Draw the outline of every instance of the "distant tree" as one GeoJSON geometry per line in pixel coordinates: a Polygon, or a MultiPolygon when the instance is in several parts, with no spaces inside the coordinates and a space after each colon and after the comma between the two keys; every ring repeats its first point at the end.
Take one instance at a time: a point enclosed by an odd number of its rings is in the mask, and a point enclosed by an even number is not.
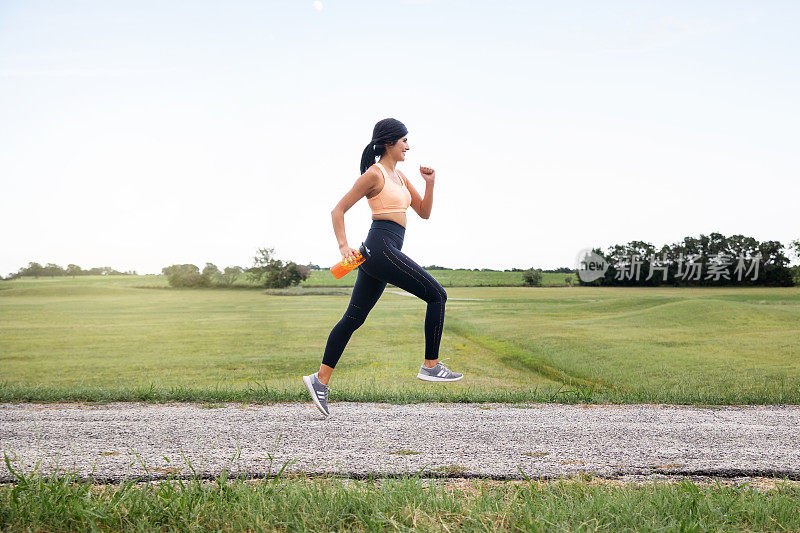
{"type": "Polygon", "coordinates": [[[282,262],[273,258],[274,248],[259,248],[256,254],[253,258],[253,266],[245,270],[248,277],[257,284],[267,287],[272,287],[279,275],[277,273],[282,266],[282,262]]]}
{"type": "Polygon", "coordinates": [[[540,286],[542,281],[542,270],[538,269],[531,268],[523,272],[523,282],[528,286],[540,286]]]}
{"type": "Polygon", "coordinates": [[[285,267],[287,272],[286,275],[289,281],[289,285],[296,285],[307,279],[310,275],[310,270],[307,265],[300,265],[290,261],[285,267]]]}
{"type": "Polygon", "coordinates": [[[37,278],[42,275],[44,275],[44,267],[40,264],[36,262],[29,262],[27,267],[20,269],[21,275],[30,276],[37,278]]]}
{"type": "Polygon", "coordinates": [[[232,286],[236,280],[241,275],[244,270],[241,266],[230,266],[229,267],[225,267],[224,271],[220,274],[218,283],[223,286],[232,286]]]}
{"type": "Polygon", "coordinates": [[[206,287],[210,284],[209,279],[201,274],[199,269],[196,265],[190,264],[180,264],[162,268],[162,273],[167,276],[169,285],[173,287],[206,287]]]}
{"type": "Polygon", "coordinates": [[[321,270],[321,268],[319,265],[309,262],[307,266],[310,270],[321,270]]]}
{"type": "Polygon", "coordinates": [[[67,268],[66,269],[66,275],[72,276],[73,278],[78,275],[82,275],[83,271],[80,266],[73,264],[68,264],[67,268]]]}
{"type": "Polygon", "coordinates": [[[273,257],[274,252],[274,248],[259,248],[254,258],[254,265],[246,270],[248,276],[259,285],[268,288],[282,288],[298,284],[309,277],[309,270],[307,267],[303,268],[293,262],[285,264],[280,260],[273,257]]]}
{"type": "MultiPolygon", "coordinates": [[[[789,267],[790,268],[795,286],[800,285],[800,264],[789,267]]],[[[789,246],[794,255],[795,259],[800,260],[800,239],[795,239],[797,240],[792,241],[789,246]]]]}
{"type": "Polygon", "coordinates": [[[56,264],[52,263],[47,263],[43,268],[43,275],[52,277],[59,276],[63,276],[65,272],[63,268],[56,264]]]}
{"type": "Polygon", "coordinates": [[[567,276],[566,278],[565,276],[565,281],[568,285],[568,286],[572,287],[573,281],[573,276],[567,276]]]}
{"type": "Polygon", "coordinates": [[[202,271],[202,275],[206,277],[211,284],[218,283],[221,273],[218,267],[212,263],[207,262],[205,266],[202,271]]]}
{"type": "Polygon", "coordinates": [[[792,252],[796,259],[800,259],[800,238],[790,242],[789,248],[792,252]]]}
{"type": "Polygon", "coordinates": [[[108,276],[109,275],[123,275],[123,272],[117,271],[117,270],[113,268],[108,266],[105,266],[100,269],[100,274],[108,276]]]}

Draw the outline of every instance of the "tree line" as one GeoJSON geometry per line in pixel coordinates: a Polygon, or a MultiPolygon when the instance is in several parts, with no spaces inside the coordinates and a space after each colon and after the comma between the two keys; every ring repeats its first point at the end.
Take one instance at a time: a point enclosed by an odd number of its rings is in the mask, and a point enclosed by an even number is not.
{"type": "Polygon", "coordinates": [[[53,263],[47,263],[44,266],[36,262],[29,262],[27,266],[21,268],[15,273],[10,273],[5,279],[11,280],[19,278],[23,276],[28,276],[36,278],[43,277],[70,276],[97,275],[137,275],[136,270],[126,271],[118,271],[108,266],[83,269],[79,266],[74,264],[68,264],[65,268],[53,263]]]}
{"type": "Polygon", "coordinates": [[[230,287],[243,275],[256,285],[268,288],[283,288],[299,284],[309,277],[311,268],[307,265],[300,265],[292,261],[286,262],[274,257],[274,248],[259,248],[253,259],[253,265],[248,268],[237,266],[226,267],[222,270],[212,263],[207,263],[201,272],[199,267],[193,264],[177,264],[162,268],[162,274],[166,275],[169,285],[173,287],[230,287]]]}
{"type": "Polygon", "coordinates": [[[698,237],[688,236],[677,242],[657,247],[648,242],[640,241],[611,245],[604,253],[599,247],[591,250],[606,262],[607,269],[601,278],[587,282],[580,279],[580,285],[625,286],[718,286],[722,285],[753,286],[787,286],[800,285],[800,266],[791,266],[787,252],[800,257],[800,239],[794,240],[787,247],[778,241],[759,241],[755,238],[737,234],[729,236],[714,232],[707,235],[702,234],[698,237]]]}
{"type": "MultiPolygon", "coordinates": [[[[171,286],[178,287],[210,287],[214,286],[229,287],[242,277],[246,277],[260,285],[273,288],[280,288],[296,284],[308,278],[311,270],[328,270],[313,263],[305,265],[290,262],[283,262],[272,257],[274,249],[260,249],[252,267],[230,266],[221,269],[209,261],[201,270],[196,264],[177,264],[162,268],[162,274],[166,275],[171,286]]],[[[37,278],[44,277],[98,275],[138,275],[135,270],[119,271],[108,266],[83,269],[78,265],[70,264],[65,268],[50,262],[43,266],[35,261],[24,267],[2,279],[12,280],[25,276],[37,278]]],[[[525,284],[533,286],[541,285],[541,272],[571,273],[575,270],[564,267],[553,269],[516,268],[501,270],[487,268],[463,269],[456,269],[434,265],[422,267],[428,270],[459,270],[489,272],[522,272],[525,284]]]]}

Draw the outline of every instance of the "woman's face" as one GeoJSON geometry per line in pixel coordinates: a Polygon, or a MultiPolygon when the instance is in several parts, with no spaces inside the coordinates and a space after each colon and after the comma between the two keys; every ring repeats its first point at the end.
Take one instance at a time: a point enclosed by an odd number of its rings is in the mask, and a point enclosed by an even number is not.
{"type": "Polygon", "coordinates": [[[408,141],[408,137],[404,136],[398,140],[395,144],[387,147],[387,154],[395,160],[398,161],[405,161],[405,153],[409,148],[408,141]]]}

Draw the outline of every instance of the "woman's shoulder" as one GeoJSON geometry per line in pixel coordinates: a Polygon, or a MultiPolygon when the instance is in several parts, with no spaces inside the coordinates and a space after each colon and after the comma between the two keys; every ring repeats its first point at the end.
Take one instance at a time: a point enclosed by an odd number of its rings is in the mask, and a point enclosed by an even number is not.
{"type": "Polygon", "coordinates": [[[376,163],[367,168],[363,175],[360,179],[365,180],[368,190],[367,194],[374,193],[378,193],[383,190],[384,180],[383,175],[376,163]]]}
{"type": "Polygon", "coordinates": [[[376,174],[380,176],[383,176],[385,172],[385,169],[377,162],[367,168],[367,172],[371,172],[376,174]]]}
{"type": "Polygon", "coordinates": [[[381,182],[384,175],[380,168],[377,164],[374,164],[368,167],[364,173],[364,175],[368,177],[371,182],[381,182]]]}

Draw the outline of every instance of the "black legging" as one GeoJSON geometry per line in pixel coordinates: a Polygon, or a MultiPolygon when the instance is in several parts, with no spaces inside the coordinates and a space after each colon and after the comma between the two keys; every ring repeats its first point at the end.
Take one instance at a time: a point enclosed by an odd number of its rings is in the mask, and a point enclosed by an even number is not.
{"type": "Polygon", "coordinates": [[[396,222],[385,220],[374,220],[364,242],[370,253],[370,257],[357,268],[357,276],[348,307],[340,321],[334,326],[328,338],[322,363],[331,367],[335,367],[353,332],[363,324],[368,314],[377,302],[388,282],[428,302],[424,326],[425,338],[425,359],[437,359],[443,326],[447,295],[443,287],[425,270],[401,251],[404,238],[405,228],[396,222]]]}

